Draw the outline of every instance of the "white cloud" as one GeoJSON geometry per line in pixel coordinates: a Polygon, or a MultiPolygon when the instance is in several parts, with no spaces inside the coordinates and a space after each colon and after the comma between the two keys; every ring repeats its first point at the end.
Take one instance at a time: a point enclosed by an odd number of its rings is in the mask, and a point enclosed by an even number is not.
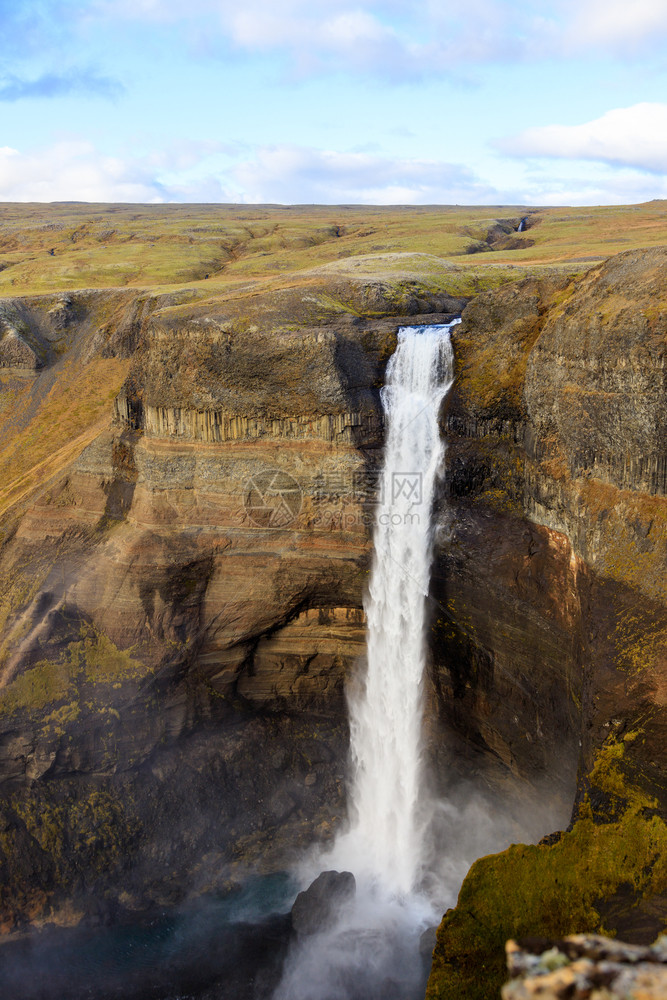
{"type": "Polygon", "coordinates": [[[630,107],[611,110],[599,118],[574,126],[550,125],[526,130],[515,137],[497,141],[496,146],[504,152],[516,156],[529,156],[592,160],[658,172],[667,170],[667,103],[642,103],[630,107]]]}
{"type": "Polygon", "coordinates": [[[291,146],[261,147],[240,159],[240,151],[210,143],[176,144],[141,159],[112,157],[101,154],[89,142],[69,140],[27,153],[8,147],[0,148],[0,200],[45,202],[63,200],[114,202],[163,202],[167,201],[404,204],[492,201],[497,194],[494,189],[479,182],[471,171],[460,165],[425,160],[393,159],[366,152],[344,153],[291,146]]]}
{"type": "Polygon", "coordinates": [[[86,9],[80,0],[49,0],[48,4],[29,0],[0,0],[0,23],[5,41],[0,78],[0,101],[13,101],[38,98],[55,98],[69,94],[81,94],[91,97],[118,97],[124,89],[120,81],[99,72],[94,67],[77,65],[81,47],[71,41],[86,9]]]}
{"type": "Polygon", "coordinates": [[[391,158],[371,152],[343,152],[288,145],[240,149],[208,143],[177,143],[141,158],[105,156],[86,141],[69,140],[26,153],[10,147],[0,147],[0,200],[45,202],[71,200],[101,202],[227,202],[303,204],[427,204],[554,205],[625,204],[667,196],[667,178],[599,163],[564,165],[564,173],[554,177],[554,171],[541,170],[538,161],[531,172],[516,171],[512,186],[501,190],[485,182],[464,165],[423,159],[391,158]]]}
{"type": "Polygon", "coordinates": [[[253,157],[238,164],[231,172],[246,200],[253,202],[360,204],[405,204],[460,203],[491,200],[497,195],[493,188],[480,182],[468,168],[460,165],[428,160],[387,158],[366,153],[344,153],[286,145],[259,148],[253,157]]]}
{"type": "Polygon", "coordinates": [[[344,70],[379,73],[396,78],[449,73],[453,65],[468,65],[480,62],[506,62],[578,55],[593,50],[612,50],[621,54],[658,46],[667,36],[667,5],[664,0],[550,0],[536,7],[532,0],[350,0],[281,0],[279,7],[271,0],[202,0],[131,0],[90,0],[84,9],[89,20],[101,18],[187,25],[190,38],[199,36],[210,48],[215,38],[247,53],[278,52],[299,71],[344,70]]]}
{"type": "Polygon", "coordinates": [[[640,173],[630,170],[612,170],[601,168],[560,178],[551,176],[539,179],[529,178],[515,197],[508,200],[527,205],[560,206],[631,205],[667,197],[667,181],[663,178],[640,173]]]}
{"type": "Polygon", "coordinates": [[[88,11],[89,22],[99,17],[112,21],[121,19],[187,27],[186,38],[204,51],[215,53],[222,44],[247,54],[278,53],[286,61],[288,72],[298,76],[323,72],[353,71],[363,74],[375,73],[387,78],[416,78],[436,71],[446,72],[446,61],[454,54],[452,44],[433,39],[431,19],[423,14],[424,0],[413,5],[402,0],[283,0],[278,7],[270,0],[248,0],[241,6],[234,0],[194,0],[185,7],[179,0],[138,0],[95,0],[88,11]],[[398,16],[398,27],[393,23],[398,16]]]}
{"type": "Polygon", "coordinates": [[[572,46],[581,48],[595,45],[619,50],[623,52],[650,41],[658,41],[667,34],[667,4],[662,0],[586,0],[575,5],[565,32],[572,46]]]}
{"type": "Polygon", "coordinates": [[[288,59],[292,74],[303,75],[324,70],[352,70],[363,73],[370,71],[380,72],[386,77],[421,75],[424,65],[428,68],[429,46],[412,44],[389,25],[385,24],[369,11],[358,9],[336,9],[337,3],[329,4],[329,11],[318,12],[316,3],[305,11],[300,3],[292,3],[278,13],[256,0],[240,11],[236,8],[221,12],[220,20],[223,32],[234,47],[252,52],[282,50],[288,59]]]}
{"type": "Polygon", "coordinates": [[[77,141],[63,141],[41,150],[24,153],[10,147],[0,147],[0,199],[4,201],[31,201],[46,202],[59,200],[153,202],[164,201],[168,196],[163,187],[139,164],[125,162],[116,157],[103,156],[90,143],[77,141]]]}

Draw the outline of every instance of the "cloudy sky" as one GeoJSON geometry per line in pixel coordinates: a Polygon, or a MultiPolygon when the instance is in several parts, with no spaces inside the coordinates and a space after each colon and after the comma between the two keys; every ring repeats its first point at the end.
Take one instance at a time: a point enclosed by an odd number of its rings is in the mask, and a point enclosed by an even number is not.
{"type": "Polygon", "coordinates": [[[0,0],[3,46],[0,82],[0,200],[208,201],[304,203],[623,204],[667,196],[667,0],[269,0],[0,0]]]}

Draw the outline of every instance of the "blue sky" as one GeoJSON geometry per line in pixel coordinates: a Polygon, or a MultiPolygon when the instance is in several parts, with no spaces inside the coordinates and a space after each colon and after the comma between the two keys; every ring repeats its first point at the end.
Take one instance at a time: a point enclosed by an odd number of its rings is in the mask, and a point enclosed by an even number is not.
{"type": "Polygon", "coordinates": [[[410,204],[623,204],[667,196],[667,0],[514,0],[49,0],[0,0],[4,44],[0,83],[0,200],[203,201],[410,204]]]}

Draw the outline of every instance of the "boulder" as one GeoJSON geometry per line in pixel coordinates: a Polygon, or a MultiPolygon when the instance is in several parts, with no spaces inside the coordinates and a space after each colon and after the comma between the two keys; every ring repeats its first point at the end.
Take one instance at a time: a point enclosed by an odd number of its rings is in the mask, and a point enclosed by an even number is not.
{"type": "Polygon", "coordinates": [[[33,350],[13,327],[8,327],[0,338],[0,368],[13,368],[33,370],[41,368],[41,362],[33,350]]]}
{"type": "Polygon", "coordinates": [[[298,894],[291,912],[293,929],[298,936],[307,936],[320,932],[332,925],[340,908],[351,900],[355,896],[356,886],[353,874],[349,872],[339,872],[331,870],[321,873],[308,888],[298,894]]]}

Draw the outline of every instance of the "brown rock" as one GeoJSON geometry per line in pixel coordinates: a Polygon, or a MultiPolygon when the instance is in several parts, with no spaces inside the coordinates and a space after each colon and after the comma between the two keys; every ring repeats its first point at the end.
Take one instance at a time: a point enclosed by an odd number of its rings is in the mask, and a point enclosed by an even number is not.
{"type": "Polygon", "coordinates": [[[502,1000],[528,1000],[539,997],[543,1000],[657,1000],[667,995],[667,958],[663,947],[641,948],[599,936],[574,935],[558,941],[534,943],[509,941],[506,946],[508,967],[512,980],[501,990],[502,1000]]]}

